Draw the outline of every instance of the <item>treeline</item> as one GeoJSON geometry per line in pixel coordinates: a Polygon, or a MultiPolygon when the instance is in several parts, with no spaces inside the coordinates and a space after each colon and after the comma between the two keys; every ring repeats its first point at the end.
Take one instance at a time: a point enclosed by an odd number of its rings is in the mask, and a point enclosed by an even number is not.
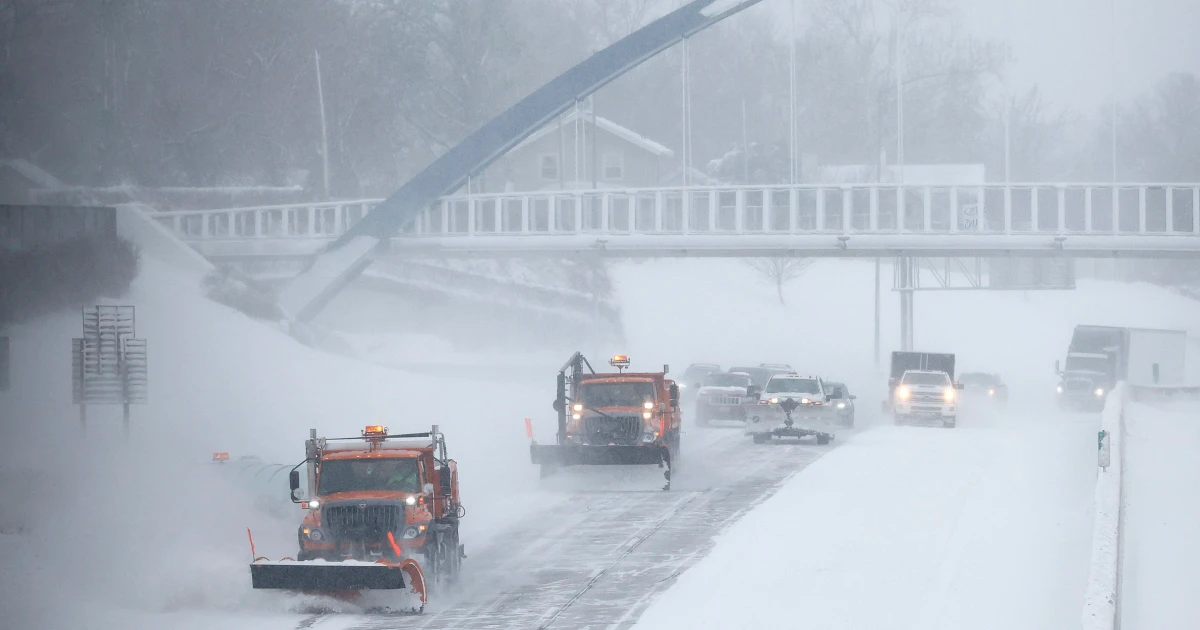
{"type": "MultiPolygon", "coordinates": [[[[170,186],[302,185],[318,196],[324,190],[321,109],[317,80],[319,54],[332,197],[386,194],[483,122],[574,63],[677,5],[673,0],[0,0],[0,157],[31,159],[71,184],[170,186]]],[[[1035,90],[1001,104],[987,96],[1009,62],[1003,45],[967,36],[948,0],[900,2],[904,52],[905,144],[907,162],[983,162],[996,175],[1003,166],[1003,111],[1010,106],[1014,179],[1091,179],[1107,177],[1106,123],[1093,112],[1063,113],[1049,109],[1035,90]]],[[[881,0],[811,0],[801,3],[805,26],[797,47],[799,150],[825,163],[874,164],[896,144],[895,36],[892,3],[881,0]]],[[[786,181],[788,169],[789,46],[775,12],[765,2],[693,38],[690,44],[694,165],[729,180],[786,181]],[[753,144],[754,168],[735,167],[742,144],[753,144]]],[[[1194,75],[1165,78],[1158,90],[1122,108],[1123,179],[1196,179],[1200,159],[1200,90],[1194,75]]],[[[677,149],[681,147],[681,50],[676,46],[598,93],[596,112],[677,149]]]]}

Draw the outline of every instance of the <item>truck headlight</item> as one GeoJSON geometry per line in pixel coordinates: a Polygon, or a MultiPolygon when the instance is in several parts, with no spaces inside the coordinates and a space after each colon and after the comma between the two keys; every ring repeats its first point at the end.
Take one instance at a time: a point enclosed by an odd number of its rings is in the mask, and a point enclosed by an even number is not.
{"type": "Polygon", "coordinates": [[[646,401],[643,405],[644,409],[649,410],[653,409],[654,405],[654,403],[650,401],[646,401]]]}
{"type": "Polygon", "coordinates": [[[993,388],[988,390],[988,395],[990,396],[994,396],[995,394],[995,389],[993,388]]]}
{"type": "Polygon", "coordinates": [[[642,441],[645,443],[650,443],[654,442],[656,438],[656,434],[649,432],[645,432],[642,437],[642,441]]]}
{"type": "Polygon", "coordinates": [[[943,395],[945,402],[953,402],[955,399],[955,390],[951,389],[946,389],[943,395]]]}
{"type": "Polygon", "coordinates": [[[313,500],[308,501],[308,505],[309,509],[314,510],[318,510],[321,504],[319,500],[315,499],[311,499],[313,500]]]}
{"type": "Polygon", "coordinates": [[[1056,388],[1057,393],[1063,393],[1063,389],[1062,385],[1058,385],[1056,388]]]}
{"type": "Polygon", "coordinates": [[[414,496],[409,496],[405,498],[405,504],[409,506],[413,506],[417,504],[417,498],[414,496]]]}
{"type": "Polygon", "coordinates": [[[414,525],[406,527],[403,533],[403,539],[413,539],[418,537],[421,533],[423,526],[419,527],[414,525]]]}
{"type": "Polygon", "coordinates": [[[643,412],[642,416],[644,420],[649,420],[651,419],[653,415],[650,411],[645,411],[647,412],[643,412]]]}
{"type": "Polygon", "coordinates": [[[308,538],[313,541],[322,541],[323,536],[320,530],[315,528],[310,530],[308,534],[308,538]]]}
{"type": "Polygon", "coordinates": [[[1094,393],[1098,397],[1103,397],[1105,392],[1103,388],[1097,388],[1094,393]]]}
{"type": "Polygon", "coordinates": [[[846,407],[846,403],[842,402],[840,402],[836,404],[838,409],[843,409],[846,407]]]}
{"type": "Polygon", "coordinates": [[[902,386],[896,389],[896,394],[897,398],[901,400],[908,400],[911,395],[911,391],[907,386],[902,386]]]}

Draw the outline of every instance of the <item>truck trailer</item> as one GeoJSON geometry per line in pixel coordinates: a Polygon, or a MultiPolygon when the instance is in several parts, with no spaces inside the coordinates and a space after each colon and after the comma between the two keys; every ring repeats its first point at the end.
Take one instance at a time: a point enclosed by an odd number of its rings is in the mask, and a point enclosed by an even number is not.
{"type": "Polygon", "coordinates": [[[1103,408],[1108,393],[1121,381],[1144,385],[1182,383],[1185,377],[1186,331],[1085,325],[1075,326],[1064,364],[1056,362],[1056,373],[1061,377],[1056,389],[1060,407],[1095,411],[1103,408]]]}

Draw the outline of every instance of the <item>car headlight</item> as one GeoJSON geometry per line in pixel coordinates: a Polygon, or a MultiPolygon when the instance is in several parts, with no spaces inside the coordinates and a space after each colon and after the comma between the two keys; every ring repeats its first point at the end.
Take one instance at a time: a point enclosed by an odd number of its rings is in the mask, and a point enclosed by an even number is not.
{"type": "Polygon", "coordinates": [[[945,402],[953,402],[955,399],[955,390],[951,389],[946,389],[943,395],[945,402]]]}
{"type": "Polygon", "coordinates": [[[812,400],[808,398],[801,398],[800,403],[803,404],[811,404],[812,400]]]}
{"type": "Polygon", "coordinates": [[[309,509],[314,510],[318,510],[321,504],[319,500],[315,499],[311,499],[313,500],[308,501],[308,505],[309,509]]]}
{"type": "Polygon", "coordinates": [[[780,399],[777,397],[772,397],[767,401],[771,404],[778,404],[780,399]]]}
{"type": "Polygon", "coordinates": [[[995,394],[995,389],[993,388],[988,390],[988,395],[990,396],[994,396],[995,394]]]}
{"type": "Polygon", "coordinates": [[[901,400],[908,400],[911,395],[911,390],[905,386],[900,386],[896,391],[896,396],[901,400]]]}
{"type": "Polygon", "coordinates": [[[1105,392],[1103,388],[1097,388],[1094,393],[1097,397],[1101,397],[1103,396],[1105,392]]]}
{"type": "Polygon", "coordinates": [[[417,498],[414,496],[409,496],[405,498],[405,504],[409,506],[413,506],[417,504],[417,498]]]}
{"type": "Polygon", "coordinates": [[[1063,393],[1063,387],[1060,385],[1056,387],[1057,394],[1058,393],[1063,393]]]}
{"type": "Polygon", "coordinates": [[[836,404],[838,409],[843,409],[846,407],[846,403],[842,402],[840,402],[836,404]]]}

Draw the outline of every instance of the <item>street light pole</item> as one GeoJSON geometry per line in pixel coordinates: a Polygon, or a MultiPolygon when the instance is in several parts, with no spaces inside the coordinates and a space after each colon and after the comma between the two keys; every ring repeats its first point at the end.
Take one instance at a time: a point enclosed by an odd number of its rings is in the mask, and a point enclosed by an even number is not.
{"type": "Polygon", "coordinates": [[[1110,76],[1111,156],[1111,180],[1114,187],[1114,204],[1117,193],[1116,188],[1118,173],[1117,148],[1117,101],[1116,70],[1117,56],[1116,47],[1117,37],[1116,14],[1116,0],[1110,0],[1110,76]]]}
{"type": "Polygon", "coordinates": [[[329,163],[328,138],[326,120],[326,116],[322,84],[319,51],[314,50],[315,69],[320,112],[320,116],[322,139],[323,179],[324,195],[327,200],[330,196],[329,163]]]}
{"type": "Polygon", "coordinates": [[[796,0],[790,0],[790,15],[789,34],[790,52],[789,75],[790,90],[789,113],[790,183],[794,185],[798,182],[798,151],[797,96],[796,66],[797,62],[796,35],[796,0]]]}
{"type": "Polygon", "coordinates": [[[905,163],[904,150],[904,107],[902,41],[902,15],[899,7],[897,7],[895,18],[896,22],[895,27],[896,31],[895,38],[895,74],[897,101],[897,151],[898,183],[903,184],[905,179],[904,174],[905,163]]]}

